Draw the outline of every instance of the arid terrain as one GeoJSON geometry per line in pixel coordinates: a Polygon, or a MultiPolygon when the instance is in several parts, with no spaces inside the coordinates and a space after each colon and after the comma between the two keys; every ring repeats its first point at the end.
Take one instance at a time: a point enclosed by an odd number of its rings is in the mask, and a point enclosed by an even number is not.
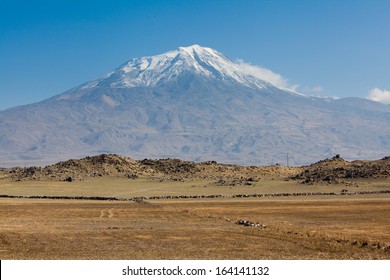
{"type": "Polygon", "coordinates": [[[170,159],[138,161],[116,155],[102,155],[78,160],[71,160],[43,168],[39,167],[0,169],[0,259],[390,259],[390,158],[373,161],[346,161],[338,156],[308,166],[298,167],[268,166],[264,167],[227,165],[212,162],[196,163],[170,159]]]}

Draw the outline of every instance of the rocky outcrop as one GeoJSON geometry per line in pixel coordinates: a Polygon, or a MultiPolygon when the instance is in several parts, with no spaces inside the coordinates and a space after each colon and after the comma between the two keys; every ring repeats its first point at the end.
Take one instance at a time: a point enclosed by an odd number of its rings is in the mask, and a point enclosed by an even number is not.
{"type": "Polygon", "coordinates": [[[351,179],[372,178],[385,178],[390,176],[390,157],[386,157],[380,160],[368,161],[361,161],[363,160],[349,162],[342,159],[340,156],[337,155],[330,159],[323,160],[311,165],[304,167],[304,171],[294,176],[289,177],[292,179],[298,180],[305,184],[326,183],[332,184],[337,183],[348,183],[351,179]]]}

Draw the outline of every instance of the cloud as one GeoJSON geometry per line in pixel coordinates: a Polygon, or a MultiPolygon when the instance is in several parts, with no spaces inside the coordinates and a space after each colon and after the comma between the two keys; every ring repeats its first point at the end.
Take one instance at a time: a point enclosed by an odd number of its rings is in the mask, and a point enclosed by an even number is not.
{"type": "Polygon", "coordinates": [[[308,91],[309,92],[313,94],[318,94],[318,95],[322,93],[323,93],[324,89],[322,86],[315,86],[317,87],[309,88],[308,91]]]}
{"type": "Polygon", "coordinates": [[[374,87],[376,88],[371,89],[367,98],[368,99],[378,102],[386,104],[390,104],[390,91],[386,90],[382,90],[378,88],[374,87]]]}
{"type": "Polygon", "coordinates": [[[310,87],[306,87],[306,86],[301,89],[299,90],[306,95],[313,96],[319,96],[323,94],[325,90],[323,86],[319,85],[320,86],[310,87]]]}
{"type": "Polygon", "coordinates": [[[271,70],[254,65],[251,64],[239,59],[238,63],[242,71],[243,71],[247,74],[251,75],[255,77],[268,82],[280,88],[288,89],[295,92],[298,87],[298,85],[291,85],[288,80],[279,74],[275,73],[271,70]]]}

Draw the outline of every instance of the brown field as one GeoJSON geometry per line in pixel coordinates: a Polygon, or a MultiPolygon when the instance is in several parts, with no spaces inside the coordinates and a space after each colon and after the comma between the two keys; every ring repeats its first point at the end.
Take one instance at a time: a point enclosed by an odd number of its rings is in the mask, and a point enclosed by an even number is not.
{"type": "MultiPolygon", "coordinates": [[[[266,197],[258,198],[177,199],[169,200],[147,200],[142,203],[127,201],[93,201],[37,199],[0,199],[0,259],[390,259],[390,194],[369,194],[350,196],[266,197]],[[241,219],[265,224],[266,228],[239,226],[234,222],[241,219]]],[[[86,195],[127,197],[175,194],[219,194],[297,192],[317,191],[366,190],[389,190],[388,179],[372,182],[361,180],[358,185],[304,185],[280,179],[271,179],[260,181],[253,186],[217,186],[208,180],[191,180],[183,182],[162,182],[142,180],[129,181],[119,178],[102,178],[73,183],[55,182],[1,182],[1,194],[26,195],[86,195]]]]}
{"type": "Polygon", "coordinates": [[[32,167],[0,170],[0,221],[0,259],[390,259],[390,158],[374,161],[347,162],[337,156],[305,167],[283,167],[279,165],[264,167],[225,165],[213,162],[195,163],[169,159],[136,161],[116,155],[101,155],[78,160],[72,160],[43,168],[32,167]],[[113,197],[126,201],[68,199],[71,197],[113,197]],[[252,222],[260,227],[245,226],[237,224],[238,219],[252,222]],[[243,194],[253,196],[248,198],[236,197],[243,194]],[[167,196],[182,196],[168,200],[167,196]]]}
{"type": "Polygon", "coordinates": [[[186,179],[182,181],[166,180],[161,181],[157,179],[143,178],[135,180],[131,180],[121,177],[102,177],[98,178],[91,178],[81,181],[76,181],[71,183],[54,181],[27,181],[15,182],[7,180],[0,180],[0,195],[20,195],[29,196],[33,195],[64,196],[105,196],[122,198],[126,198],[140,196],[181,195],[219,195],[281,193],[331,192],[340,193],[343,189],[349,192],[370,191],[377,191],[390,190],[390,178],[372,180],[368,179],[359,179],[347,184],[317,184],[313,185],[301,184],[296,181],[275,177],[263,177],[249,186],[244,185],[222,186],[215,183],[219,180],[215,178],[199,179],[200,178],[186,179]]]}

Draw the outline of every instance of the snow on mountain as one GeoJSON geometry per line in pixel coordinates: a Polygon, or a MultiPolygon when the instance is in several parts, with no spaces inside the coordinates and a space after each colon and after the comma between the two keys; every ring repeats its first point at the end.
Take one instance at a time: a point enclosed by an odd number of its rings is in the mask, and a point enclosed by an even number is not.
{"type": "Polygon", "coordinates": [[[179,75],[184,72],[189,72],[209,78],[225,81],[235,81],[243,85],[256,88],[264,88],[268,83],[264,81],[257,79],[241,69],[239,64],[227,58],[222,54],[210,48],[205,48],[198,45],[193,45],[188,47],[181,47],[176,50],[159,55],[133,59],[124,64],[114,71],[105,75],[99,79],[83,85],[83,88],[87,88],[103,86],[109,86],[115,88],[128,88],[146,86],[157,86],[168,82],[175,79],[179,75]]]}
{"type": "Polygon", "coordinates": [[[390,147],[390,107],[371,101],[357,98],[325,99],[303,96],[281,88],[251,75],[237,63],[212,49],[194,45],[159,55],[132,59],[108,74],[39,103],[14,108],[0,112],[0,166],[30,165],[37,164],[42,165],[66,159],[102,153],[117,153],[137,158],[158,158],[167,157],[201,161],[206,160],[245,164],[265,164],[284,163],[288,152],[290,164],[307,164],[340,153],[345,159],[370,158],[380,158],[388,154],[390,147]]]}

